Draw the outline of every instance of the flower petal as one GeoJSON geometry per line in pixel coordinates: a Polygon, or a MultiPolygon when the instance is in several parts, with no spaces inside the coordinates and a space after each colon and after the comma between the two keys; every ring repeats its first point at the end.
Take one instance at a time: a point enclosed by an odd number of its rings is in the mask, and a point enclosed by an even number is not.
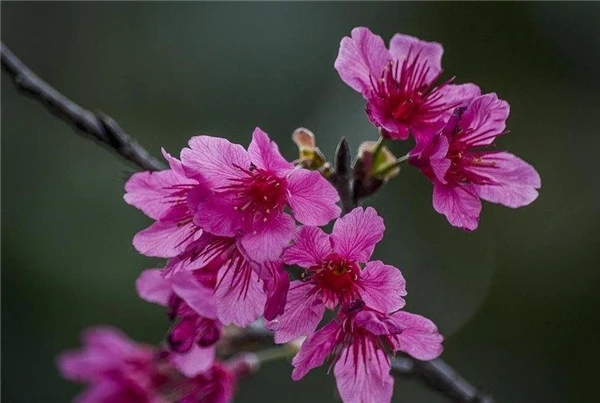
{"type": "Polygon", "coordinates": [[[184,375],[187,377],[192,378],[209,369],[213,365],[215,356],[215,348],[211,346],[211,347],[204,348],[194,345],[190,350],[185,353],[173,353],[170,358],[171,363],[184,375]]]}
{"type": "Polygon", "coordinates": [[[285,270],[281,261],[276,262],[267,262],[259,265],[258,273],[263,283],[263,289],[267,297],[267,300],[265,305],[264,316],[266,320],[272,320],[283,313],[285,308],[290,281],[288,273],[285,270]]]}
{"type": "Polygon", "coordinates": [[[487,201],[504,205],[508,207],[517,208],[527,205],[534,201],[538,196],[537,189],[541,187],[541,180],[539,174],[531,165],[510,153],[498,152],[481,156],[481,165],[470,167],[470,170],[480,175],[488,177],[493,183],[492,184],[478,185],[474,186],[479,196],[483,199],[487,201]]]}
{"type": "Polygon", "coordinates": [[[475,193],[475,189],[470,185],[458,185],[454,186],[441,184],[440,182],[434,181],[433,202],[434,209],[440,214],[444,214],[451,225],[470,231],[477,229],[479,217],[481,210],[481,202],[479,198],[475,193]]]}
{"type": "Polygon", "coordinates": [[[216,309],[213,294],[213,289],[206,287],[196,280],[191,271],[181,271],[171,278],[173,291],[178,296],[191,308],[198,314],[203,317],[211,319],[216,319],[216,309]]]}
{"type": "Polygon", "coordinates": [[[186,174],[190,177],[198,177],[205,178],[213,189],[227,185],[230,178],[238,178],[242,175],[238,167],[246,169],[250,166],[250,160],[248,154],[241,145],[233,144],[227,140],[222,138],[207,136],[197,136],[191,138],[188,143],[190,148],[184,148],[181,153],[181,158],[186,174]]]}
{"type": "Polygon", "coordinates": [[[253,164],[257,166],[258,168],[272,172],[280,176],[284,176],[295,167],[280,154],[277,144],[269,138],[267,134],[258,127],[254,129],[252,141],[248,148],[248,153],[253,164]]]}
{"type": "Polygon", "coordinates": [[[341,257],[351,260],[355,260],[361,262],[367,262],[372,254],[377,243],[382,239],[385,228],[382,217],[378,216],[376,210],[371,207],[365,209],[358,207],[337,220],[334,225],[331,236],[333,248],[341,257]]]}
{"type": "Polygon", "coordinates": [[[399,269],[392,266],[386,265],[379,261],[372,261],[367,264],[361,274],[359,293],[366,306],[381,312],[388,313],[393,312],[401,308],[406,304],[402,297],[406,295],[406,283],[399,269]]]}
{"type": "Polygon", "coordinates": [[[139,297],[146,301],[158,304],[163,306],[167,306],[172,293],[171,281],[166,279],[162,275],[162,270],[158,269],[147,269],[142,272],[136,281],[136,289],[139,297]]]}
{"type": "Polygon", "coordinates": [[[339,394],[344,403],[383,403],[390,402],[393,392],[394,379],[390,374],[390,363],[389,359],[384,351],[375,347],[372,343],[367,342],[360,347],[352,345],[343,350],[339,359],[334,368],[334,373],[339,394]]]}
{"type": "Polygon", "coordinates": [[[292,363],[294,367],[292,374],[292,379],[296,381],[302,378],[312,369],[321,366],[328,355],[332,353],[338,341],[337,338],[338,331],[340,330],[340,324],[335,321],[331,321],[318,331],[309,336],[303,343],[298,353],[293,359],[292,363]]]}
{"type": "Polygon", "coordinates": [[[411,62],[416,58],[420,64],[425,65],[428,69],[425,78],[427,82],[431,82],[442,70],[441,61],[443,54],[443,47],[439,43],[423,41],[415,37],[402,34],[395,34],[390,41],[390,53],[392,58],[401,62],[408,60],[411,62]]]}
{"type": "Polygon", "coordinates": [[[404,352],[419,360],[430,360],[439,357],[443,350],[442,344],[443,336],[439,334],[436,325],[430,320],[422,316],[402,311],[400,311],[391,315],[394,321],[403,330],[395,337],[390,338],[393,343],[394,350],[404,352]]]}
{"type": "Polygon", "coordinates": [[[279,258],[284,248],[290,241],[293,235],[295,223],[292,217],[287,214],[283,213],[278,215],[274,215],[260,228],[253,232],[247,233],[241,237],[241,245],[249,258],[259,263],[276,260],[279,258]]]}
{"type": "Polygon", "coordinates": [[[180,225],[176,222],[156,222],[149,227],[137,233],[133,239],[133,244],[137,251],[145,256],[169,258],[175,256],[184,251],[188,244],[192,242],[201,236],[202,232],[191,222],[184,225],[180,225]]]}
{"type": "Polygon", "coordinates": [[[267,328],[275,332],[274,341],[279,344],[286,343],[304,335],[309,335],[315,330],[322,318],[325,310],[325,306],[314,289],[312,284],[299,281],[293,281],[290,286],[287,296],[287,302],[283,313],[276,319],[267,323],[267,328]]]}
{"type": "Polygon", "coordinates": [[[476,98],[470,103],[460,119],[459,124],[464,134],[460,136],[460,140],[466,143],[471,147],[477,147],[491,144],[496,137],[504,133],[506,125],[505,123],[509,115],[510,109],[509,105],[506,101],[499,99],[495,93],[490,93],[476,98]]]}
{"type": "Polygon", "coordinates": [[[133,174],[125,184],[125,191],[124,198],[125,202],[139,209],[152,219],[159,219],[172,205],[169,195],[173,192],[172,187],[184,183],[196,183],[184,177],[183,179],[171,170],[166,170],[157,172],[141,172],[133,174]]]}
{"type": "Polygon", "coordinates": [[[339,195],[333,186],[317,171],[311,171],[304,169],[297,169],[292,172],[288,179],[288,192],[289,190],[288,202],[297,220],[306,225],[320,226],[325,225],[340,215],[341,210],[336,204],[339,200],[339,195]]]}
{"type": "Polygon", "coordinates": [[[245,263],[238,264],[238,261],[230,261],[219,271],[215,295],[217,310],[217,317],[224,325],[228,325],[232,323],[238,326],[243,327],[253,322],[262,315],[266,300],[262,282],[249,264],[245,263]]]}
{"type": "Polygon", "coordinates": [[[352,30],[351,37],[344,37],[341,42],[339,52],[334,65],[343,81],[355,90],[364,94],[371,90],[371,76],[375,80],[380,78],[384,68],[390,59],[390,56],[381,37],[374,34],[367,28],[363,27],[357,27],[352,30]]]}
{"type": "Polygon", "coordinates": [[[233,237],[242,226],[242,217],[240,213],[234,209],[235,205],[235,195],[224,193],[215,193],[212,196],[197,202],[193,218],[195,225],[204,229],[208,232],[218,236],[233,237]]]}
{"type": "Polygon", "coordinates": [[[329,236],[318,227],[302,226],[296,230],[296,234],[294,238],[294,243],[283,251],[282,259],[289,265],[298,265],[304,268],[308,268],[317,265],[327,257],[332,251],[331,243],[329,236]]]}

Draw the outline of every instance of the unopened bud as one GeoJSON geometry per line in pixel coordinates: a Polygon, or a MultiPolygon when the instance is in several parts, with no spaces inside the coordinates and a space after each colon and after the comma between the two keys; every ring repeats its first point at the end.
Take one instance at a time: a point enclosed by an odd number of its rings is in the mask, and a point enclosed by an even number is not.
{"type": "Polygon", "coordinates": [[[393,165],[397,159],[382,143],[369,141],[361,144],[358,150],[358,157],[354,166],[354,175],[355,179],[354,194],[355,201],[368,196],[376,192],[381,186],[400,172],[400,168],[393,165]]]}
{"type": "Polygon", "coordinates": [[[396,166],[390,169],[386,169],[386,168],[394,165],[396,158],[387,147],[381,144],[377,155],[373,155],[379,143],[371,141],[361,143],[358,150],[358,159],[362,160],[363,168],[370,175],[386,182],[399,174],[400,168],[396,166]]]}
{"type": "Polygon", "coordinates": [[[319,170],[327,177],[331,171],[331,166],[326,160],[323,154],[316,145],[315,135],[309,130],[305,128],[297,128],[292,135],[292,139],[299,149],[299,164],[305,168],[313,170],[319,170]]]}

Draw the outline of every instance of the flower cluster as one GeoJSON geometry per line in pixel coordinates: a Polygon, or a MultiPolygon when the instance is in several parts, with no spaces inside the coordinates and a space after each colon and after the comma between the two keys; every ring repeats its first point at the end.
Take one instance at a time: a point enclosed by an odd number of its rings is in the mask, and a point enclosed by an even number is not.
{"type": "Polygon", "coordinates": [[[482,95],[479,87],[473,84],[452,85],[453,78],[440,82],[442,72],[441,61],[443,49],[439,43],[422,41],[410,36],[399,34],[392,36],[388,50],[382,39],[366,28],[359,27],[353,30],[351,36],[343,39],[335,66],[343,81],[362,94],[367,101],[366,112],[372,123],[379,128],[384,138],[402,140],[412,135],[417,145],[408,154],[408,161],[422,172],[434,185],[433,202],[434,210],[446,216],[451,225],[471,231],[477,228],[481,207],[480,199],[514,208],[527,205],[536,199],[541,185],[540,177],[534,168],[514,155],[501,151],[489,149],[496,138],[506,133],[505,124],[509,114],[509,105],[493,93],[482,95]]]}
{"type": "MultiPolygon", "coordinates": [[[[299,129],[292,137],[300,149],[300,158],[289,163],[266,133],[257,127],[247,149],[226,139],[204,135],[193,137],[177,158],[162,150],[170,168],[162,171],[136,173],[126,182],[124,199],[155,222],[135,235],[132,245],[144,256],[168,259],[163,267],[144,270],[135,283],[139,297],[165,307],[172,325],[160,348],[135,344],[114,330],[98,328],[85,333],[83,350],[62,355],[58,362],[64,377],[91,384],[78,400],[84,402],[160,402],[173,400],[184,402],[230,402],[236,381],[256,369],[257,363],[247,355],[223,361],[219,346],[227,339],[227,328],[243,328],[262,318],[277,344],[301,345],[292,361],[294,381],[328,361],[334,373],[339,393],[344,402],[390,402],[394,381],[390,373],[392,356],[399,352],[420,360],[431,360],[441,355],[443,339],[433,321],[405,311],[406,282],[399,269],[372,258],[377,243],[383,239],[385,225],[373,207],[357,207],[341,216],[338,193],[330,181],[336,174],[307,129],[299,129]],[[320,228],[333,222],[330,235],[320,228]]],[[[383,180],[399,173],[398,164],[407,161],[434,183],[434,210],[445,214],[451,224],[471,231],[477,227],[482,199],[518,208],[535,200],[541,182],[534,168],[511,154],[487,149],[498,136],[504,134],[509,105],[492,94],[482,95],[474,84],[455,85],[452,79],[440,82],[442,46],[403,35],[394,35],[387,50],[382,39],[363,27],[342,40],[335,66],[343,80],[367,99],[367,115],[383,136],[378,143],[362,144],[355,169],[354,188],[366,183],[361,175],[383,180]],[[417,145],[399,161],[383,146],[384,139],[405,140],[412,135],[417,145]]]]}

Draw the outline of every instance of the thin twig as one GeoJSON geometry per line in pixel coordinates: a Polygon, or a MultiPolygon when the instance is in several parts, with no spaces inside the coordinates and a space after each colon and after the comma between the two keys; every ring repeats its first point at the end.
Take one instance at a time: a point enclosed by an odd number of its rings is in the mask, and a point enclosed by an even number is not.
{"type": "MultiPolygon", "coordinates": [[[[5,45],[1,43],[1,57],[2,67],[10,74],[18,88],[44,104],[56,116],[68,122],[81,132],[89,135],[103,145],[145,170],[160,170],[165,169],[164,165],[153,157],[141,146],[120,128],[114,120],[104,114],[91,112],[74,103],[38,77],[13,54],[5,45]]],[[[484,403],[494,403],[493,398],[480,391],[464,379],[460,375],[441,359],[429,361],[419,361],[405,355],[397,355],[391,362],[393,375],[418,379],[429,387],[442,393],[455,402],[484,403]]],[[[332,183],[339,192],[344,214],[350,211],[357,206],[352,196],[351,157],[347,141],[342,138],[336,151],[335,160],[335,171],[332,178],[332,183]]],[[[273,335],[261,322],[247,327],[230,341],[244,343],[252,341],[272,343],[273,335]]]]}
{"type": "Polygon", "coordinates": [[[13,79],[18,89],[35,99],[43,103],[51,113],[74,126],[77,130],[90,136],[101,144],[113,150],[127,160],[146,170],[160,170],[165,169],[165,165],[153,157],[133,139],[110,117],[100,112],[94,113],[81,107],[60,93],[40,78],[34,73],[1,42],[1,65],[13,79]]]}

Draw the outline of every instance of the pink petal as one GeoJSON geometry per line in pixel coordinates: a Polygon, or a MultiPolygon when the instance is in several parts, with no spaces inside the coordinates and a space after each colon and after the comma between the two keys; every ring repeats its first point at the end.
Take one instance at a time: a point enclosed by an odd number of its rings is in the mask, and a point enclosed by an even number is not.
{"type": "Polygon", "coordinates": [[[407,60],[411,61],[417,58],[420,64],[426,65],[429,69],[425,77],[427,82],[431,82],[442,70],[441,63],[443,52],[443,48],[439,43],[423,41],[409,35],[395,34],[390,41],[390,53],[392,58],[401,62],[407,60]]]}
{"type": "Polygon", "coordinates": [[[203,317],[211,319],[216,319],[216,311],[215,302],[213,294],[214,293],[213,289],[206,287],[196,280],[191,271],[181,271],[171,278],[173,291],[178,296],[192,309],[198,314],[203,317]]]}
{"type": "Polygon", "coordinates": [[[146,256],[167,258],[176,256],[180,253],[184,251],[188,244],[201,236],[202,232],[197,229],[195,225],[191,222],[181,226],[176,222],[156,222],[149,227],[137,233],[134,237],[133,244],[137,251],[146,256]]]}
{"type": "Polygon", "coordinates": [[[496,137],[504,133],[506,125],[505,123],[509,115],[510,109],[509,105],[506,101],[498,99],[495,93],[490,93],[476,98],[471,102],[461,117],[459,124],[464,135],[460,136],[461,141],[465,142],[472,147],[477,147],[490,144],[494,141],[496,137]]]}
{"type": "Polygon", "coordinates": [[[336,204],[339,200],[339,195],[335,189],[319,172],[302,169],[297,169],[292,172],[288,179],[288,192],[289,190],[288,202],[297,220],[306,225],[320,226],[325,225],[340,215],[341,210],[336,204]]]}
{"type": "Polygon", "coordinates": [[[324,305],[317,293],[314,292],[314,286],[309,283],[304,283],[300,281],[292,281],[287,296],[287,302],[283,313],[276,319],[267,323],[267,328],[275,332],[274,341],[279,344],[286,343],[304,335],[309,335],[314,331],[322,319],[325,309],[324,305]]]}
{"type": "Polygon", "coordinates": [[[379,261],[372,261],[367,264],[361,274],[359,293],[363,301],[367,307],[386,313],[393,312],[401,308],[406,304],[402,297],[406,295],[406,283],[399,269],[392,266],[386,265],[379,261]]]}
{"type": "Polygon", "coordinates": [[[302,226],[296,230],[296,234],[294,238],[294,243],[283,251],[282,259],[289,265],[298,265],[304,268],[308,268],[317,265],[327,257],[332,251],[331,243],[328,235],[318,227],[302,226]]]}
{"type": "Polygon", "coordinates": [[[214,190],[219,187],[225,186],[229,183],[228,179],[241,177],[241,171],[235,166],[247,169],[250,165],[250,160],[248,155],[242,146],[230,142],[226,139],[208,136],[197,136],[190,139],[189,144],[189,148],[184,148],[181,153],[181,157],[186,174],[190,177],[198,177],[205,178],[214,190]]]}
{"type": "Polygon", "coordinates": [[[258,276],[247,263],[236,266],[237,261],[233,262],[229,261],[219,272],[215,294],[217,312],[217,316],[224,325],[228,325],[232,323],[240,327],[244,327],[253,322],[262,315],[266,300],[266,296],[263,290],[263,285],[258,276]]]}
{"type": "Polygon", "coordinates": [[[392,317],[387,314],[368,309],[364,309],[356,314],[353,320],[356,327],[365,329],[370,333],[377,336],[389,335],[393,335],[401,332],[404,329],[396,323],[392,317]]]}
{"type": "Polygon", "coordinates": [[[365,348],[354,348],[350,346],[343,350],[341,355],[334,368],[334,373],[339,393],[344,403],[383,403],[390,402],[393,392],[394,379],[390,374],[390,363],[386,353],[380,349],[376,349],[371,342],[367,342],[365,348]]]}
{"type": "Polygon", "coordinates": [[[257,127],[253,133],[253,138],[248,148],[248,153],[253,164],[257,166],[258,168],[272,172],[280,176],[284,176],[295,167],[285,159],[284,159],[280,153],[277,144],[271,140],[266,133],[257,127]]]}
{"type": "Polygon", "coordinates": [[[170,357],[171,362],[184,376],[191,378],[211,368],[214,362],[215,354],[215,349],[213,346],[205,348],[199,347],[198,345],[194,345],[190,350],[185,353],[172,353],[170,357]]]}
{"type": "Polygon", "coordinates": [[[212,196],[207,198],[202,201],[198,201],[195,208],[194,221],[196,225],[217,236],[234,237],[242,225],[242,217],[240,213],[234,209],[235,205],[235,196],[231,194],[226,194],[216,193],[212,196]]]}
{"type": "Polygon", "coordinates": [[[340,330],[339,322],[331,321],[317,332],[312,334],[304,341],[298,353],[293,359],[292,363],[294,367],[292,374],[292,379],[298,381],[308,373],[312,369],[321,366],[325,360],[327,356],[333,352],[335,346],[338,342],[337,334],[340,330]]]}
{"type": "Polygon", "coordinates": [[[147,269],[142,272],[136,281],[136,289],[139,297],[146,301],[158,304],[163,306],[167,306],[172,293],[171,281],[166,279],[162,275],[162,270],[158,269],[147,269]]]}
{"type": "Polygon", "coordinates": [[[374,34],[367,28],[361,27],[357,27],[352,30],[351,37],[344,37],[341,42],[338,56],[334,64],[335,68],[338,72],[343,81],[355,90],[364,94],[371,90],[371,77],[375,80],[380,78],[384,68],[390,59],[390,56],[381,37],[374,34]]]}
{"type": "Polygon", "coordinates": [[[385,228],[382,218],[378,216],[376,210],[371,207],[364,208],[358,207],[337,220],[334,225],[331,236],[333,248],[341,257],[351,260],[355,260],[361,262],[367,262],[372,254],[377,243],[382,239],[385,228]]]}
{"type": "Polygon", "coordinates": [[[419,315],[401,311],[392,314],[392,317],[396,324],[403,329],[395,338],[390,338],[393,342],[395,351],[402,351],[419,360],[430,360],[439,357],[443,350],[442,344],[443,338],[438,332],[437,328],[432,321],[419,315]]]}
{"type": "MultiPolygon", "coordinates": [[[[181,161],[175,158],[170,154],[163,148],[161,148],[161,153],[162,151],[163,156],[167,161],[170,167],[170,169],[180,177],[182,178],[186,178],[185,170],[181,161]]],[[[190,178],[189,181],[193,182],[190,178]]]]}
{"type": "Polygon", "coordinates": [[[263,283],[263,289],[267,297],[264,312],[264,316],[266,320],[272,320],[283,313],[285,308],[290,281],[288,273],[285,270],[281,261],[276,262],[268,262],[259,265],[258,273],[263,283]]]}
{"type": "Polygon", "coordinates": [[[162,214],[172,206],[169,196],[173,192],[172,187],[183,183],[196,183],[184,177],[183,179],[171,170],[166,170],[158,172],[140,172],[132,175],[125,185],[125,191],[124,200],[129,204],[139,209],[152,219],[159,219],[162,214]]]}
{"type": "Polygon", "coordinates": [[[526,162],[515,156],[509,153],[501,152],[497,153],[492,153],[482,156],[481,161],[481,165],[470,167],[470,170],[480,175],[488,177],[493,183],[492,184],[478,185],[474,186],[478,194],[481,198],[490,202],[502,204],[508,207],[517,208],[527,205],[534,201],[538,196],[537,189],[541,188],[541,180],[539,175],[535,169],[526,162]]]}
{"type": "Polygon", "coordinates": [[[241,239],[241,245],[250,259],[260,263],[267,261],[277,260],[280,256],[284,248],[291,240],[295,226],[293,218],[287,214],[283,213],[278,215],[273,215],[271,219],[255,231],[243,235],[241,239]]]}
{"type": "Polygon", "coordinates": [[[475,230],[478,225],[479,216],[481,211],[481,202],[479,198],[475,193],[475,189],[469,185],[458,185],[454,186],[446,185],[434,181],[433,206],[437,212],[445,215],[451,225],[462,228],[469,231],[475,230]]]}

